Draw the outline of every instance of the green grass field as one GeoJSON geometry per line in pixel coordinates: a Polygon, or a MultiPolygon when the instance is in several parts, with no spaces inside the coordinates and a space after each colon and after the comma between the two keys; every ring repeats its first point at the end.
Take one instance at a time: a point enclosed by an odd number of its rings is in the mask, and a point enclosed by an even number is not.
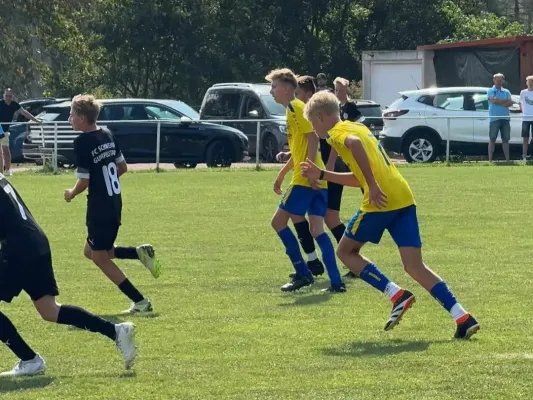
{"type": "MultiPolygon", "coordinates": [[[[275,171],[175,171],[158,174],[143,172],[127,174],[123,179],[124,217],[118,243],[133,245],[149,242],[155,246],[165,269],[157,281],[135,261],[118,262],[132,281],[153,301],[156,313],[151,317],[131,317],[137,326],[138,357],[134,373],[125,373],[120,355],[112,342],[100,336],[41,321],[25,293],[0,309],[10,317],[30,344],[46,359],[49,368],[43,377],[0,380],[0,399],[141,399],[276,399],[515,399],[531,397],[533,368],[532,325],[532,168],[527,166],[477,166],[469,167],[404,167],[400,170],[410,182],[417,200],[426,262],[447,281],[465,307],[477,317],[482,329],[470,342],[452,342],[455,325],[450,316],[403,272],[395,246],[388,235],[379,246],[369,246],[363,252],[394,280],[413,291],[419,300],[394,332],[382,331],[391,308],[387,298],[360,281],[350,282],[347,294],[325,295],[319,289],[327,286],[323,277],[312,288],[293,295],[278,291],[292,269],[269,222],[279,199],[271,190],[275,171]]],[[[63,201],[63,189],[72,186],[73,174],[54,176],[26,173],[10,178],[50,238],[62,303],[79,305],[114,320],[128,320],[115,314],[128,307],[129,302],[83,255],[85,197],[68,204],[63,201]]],[[[357,189],[347,189],[341,214],[346,221],[359,205],[361,195],[357,189]]],[[[0,370],[10,369],[16,360],[4,345],[0,350],[0,370]]]]}

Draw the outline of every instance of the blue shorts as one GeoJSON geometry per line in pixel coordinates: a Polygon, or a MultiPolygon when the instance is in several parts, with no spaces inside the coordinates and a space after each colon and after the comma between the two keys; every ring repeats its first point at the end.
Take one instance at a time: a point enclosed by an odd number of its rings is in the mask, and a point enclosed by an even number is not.
{"type": "Polygon", "coordinates": [[[310,187],[295,185],[291,185],[284,193],[279,205],[279,208],[293,215],[302,216],[308,214],[323,217],[325,216],[327,208],[327,189],[314,190],[310,187]]]}
{"type": "Polygon", "coordinates": [[[345,234],[348,238],[361,243],[371,242],[375,244],[379,243],[385,230],[388,230],[392,238],[398,247],[412,247],[421,248],[422,244],[419,229],[415,204],[407,207],[393,211],[379,212],[366,212],[359,210],[352,218],[347,226],[345,234]]]}

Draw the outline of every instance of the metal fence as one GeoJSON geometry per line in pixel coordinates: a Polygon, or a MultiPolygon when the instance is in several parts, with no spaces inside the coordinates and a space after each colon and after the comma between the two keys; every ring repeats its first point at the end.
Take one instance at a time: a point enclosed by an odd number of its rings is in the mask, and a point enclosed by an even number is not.
{"type": "MultiPolygon", "coordinates": [[[[15,122],[11,126],[29,125],[29,132],[28,137],[36,148],[33,156],[51,160],[54,172],[58,170],[58,160],[59,152],[63,150],[73,150],[73,147],[65,147],[65,145],[72,144],[75,137],[81,133],[70,129],[63,129],[71,125],[66,121],[56,122],[42,121],[41,125],[34,122],[15,122]]],[[[128,124],[148,123],[157,125],[156,136],[155,155],[156,171],[160,171],[161,129],[161,124],[188,125],[198,123],[223,124],[242,123],[256,123],[255,167],[260,167],[261,163],[260,157],[261,153],[261,124],[268,122],[280,122],[280,119],[246,119],[232,120],[228,119],[210,120],[156,120],[133,120],[99,121],[99,126],[103,127],[113,123],[128,124]]],[[[462,119],[481,119],[486,120],[488,138],[489,117],[483,116],[456,116],[452,117],[438,116],[424,116],[410,117],[403,115],[399,118],[389,117],[385,118],[379,117],[365,117],[364,120],[394,120],[398,121],[413,120],[441,120],[446,119],[446,130],[438,132],[442,139],[446,141],[446,162],[449,162],[450,156],[451,120],[462,119]]],[[[511,119],[522,119],[523,115],[510,115],[511,119]]]]}

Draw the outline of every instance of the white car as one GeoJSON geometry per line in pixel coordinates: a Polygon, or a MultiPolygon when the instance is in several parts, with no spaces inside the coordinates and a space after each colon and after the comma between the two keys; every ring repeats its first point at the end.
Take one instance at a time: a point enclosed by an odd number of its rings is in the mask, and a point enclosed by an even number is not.
{"type": "MultiPolygon", "coordinates": [[[[450,117],[450,153],[466,155],[487,155],[487,147],[489,140],[489,119],[488,112],[489,102],[487,96],[488,87],[450,87],[448,88],[434,88],[412,91],[400,92],[400,97],[389,106],[383,113],[384,127],[379,137],[383,147],[388,151],[403,154],[407,161],[424,163],[433,161],[440,156],[445,156],[448,133],[448,125],[447,118],[450,117]]],[[[511,115],[511,129],[510,148],[512,154],[521,154],[522,145],[521,130],[521,114],[518,103],[519,96],[511,95],[516,104],[510,107],[511,115]]]]}

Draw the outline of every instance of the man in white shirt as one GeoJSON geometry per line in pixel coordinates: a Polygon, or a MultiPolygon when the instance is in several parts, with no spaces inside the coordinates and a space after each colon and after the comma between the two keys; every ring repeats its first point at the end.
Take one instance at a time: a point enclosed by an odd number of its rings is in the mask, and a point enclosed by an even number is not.
{"type": "Polygon", "coordinates": [[[521,135],[523,139],[523,160],[526,161],[527,154],[528,148],[528,144],[530,136],[530,131],[533,138],[533,75],[526,78],[527,89],[522,90],[520,94],[520,108],[523,115],[522,118],[522,131],[521,135]]]}

